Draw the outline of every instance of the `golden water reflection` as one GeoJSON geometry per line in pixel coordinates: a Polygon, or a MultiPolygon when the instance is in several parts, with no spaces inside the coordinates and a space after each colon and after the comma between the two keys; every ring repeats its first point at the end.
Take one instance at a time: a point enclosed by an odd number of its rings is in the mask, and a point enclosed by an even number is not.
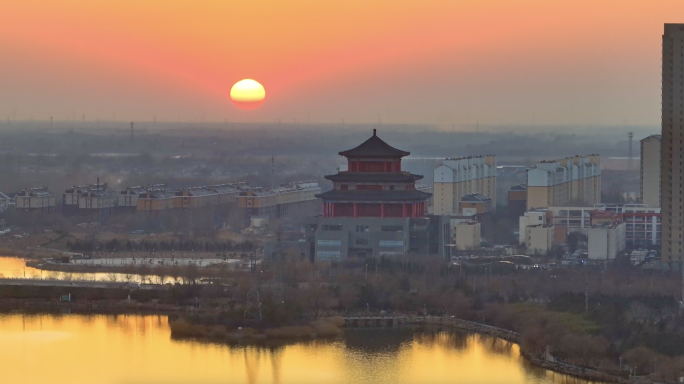
{"type": "Polygon", "coordinates": [[[266,383],[280,384],[333,383],[386,384],[393,383],[536,383],[583,384],[587,382],[527,366],[520,358],[517,345],[489,337],[436,331],[418,332],[410,329],[390,330],[349,330],[342,338],[331,341],[320,340],[276,346],[231,346],[194,340],[172,340],[166,316],[112,315],[67,315],[45,314],[33,315],[13,313],[0,315],[0,382],[5,384],[26,383],[110,384],[241,383],[249,384],[266,383]]]}

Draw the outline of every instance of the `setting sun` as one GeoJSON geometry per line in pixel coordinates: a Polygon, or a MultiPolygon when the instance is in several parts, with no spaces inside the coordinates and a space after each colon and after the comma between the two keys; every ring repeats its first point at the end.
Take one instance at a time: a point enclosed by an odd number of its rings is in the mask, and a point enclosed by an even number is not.
{"type": "Polygon", "coordinates": [[[238,108],[246,110],[256,109],[262,104],[265,98],[265,88],[258,82],[251,79],[244,79],[233,85],[230,93],[231,99],[238,108]]]}

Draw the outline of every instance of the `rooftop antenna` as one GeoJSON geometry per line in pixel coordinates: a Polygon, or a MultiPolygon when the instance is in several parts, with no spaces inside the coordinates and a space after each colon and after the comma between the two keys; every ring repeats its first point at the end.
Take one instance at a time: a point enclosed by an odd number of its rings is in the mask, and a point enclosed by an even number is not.
{"type": "Polygon", "coordinates": [[[628,162],[628,170],[630,171],[632,170],[633,160],[633,138],[634,134],[632,131],[628,132],[629,143],[628,162]]]}
{"type": "Polygon", "coordinates": [[[153,115],[153,124],[156,124],[156,115],[153,115]]]}
{"type": "Polygon", "coordinates": [[[50,127],[52,130],[53,126],[53,118],[54,117],[50,116],[50,127]]]}
{"type": "Polygon", "coordinates": [[[476,132],[479,133],[479,122],[480,121],[476,122],[476,132]]]}
{"type": "Polygon", "coordinates": [[[85,114],[82,114],[82,121],[84,124],[85,120],[85,114]]]}
{"type": "Polygon", "coordinates": [[[130,139],[132,143],[134,139],[134,124],[132,121],[130,124],[130,139]]]}

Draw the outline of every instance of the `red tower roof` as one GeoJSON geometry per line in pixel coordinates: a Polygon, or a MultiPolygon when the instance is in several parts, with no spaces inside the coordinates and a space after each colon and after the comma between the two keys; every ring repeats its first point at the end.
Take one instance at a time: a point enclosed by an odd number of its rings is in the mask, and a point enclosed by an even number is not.
{"type": "Polygon", "coordinates": [[[345,151],[339,152],[339,155],[349,158],[401,158],[410,154],[410,152],[397,149],[391,146],[377,136],[375,128],[373,131],[373,136],[355,148],[345,151]]]}

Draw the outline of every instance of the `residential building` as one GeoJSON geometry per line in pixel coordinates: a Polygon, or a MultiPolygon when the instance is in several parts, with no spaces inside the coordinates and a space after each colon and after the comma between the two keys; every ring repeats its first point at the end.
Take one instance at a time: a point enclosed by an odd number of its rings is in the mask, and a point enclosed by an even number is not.
{"type": "Polygon", "coordinates": [[[255,216],[262,216],[270,218],[281,218],[298,216],[302,217],[320,214],[321,208],[320,202],[315,196],[321,192],[321,188],[316,181],[302,181],[284,184],[277,188],[272,189],[268,188],[249,188],[240,191],[237,197],[237,206],[243,213],[245,221],[248,222],[250,217],[255,216]]]}
{"type": "Polygon", "coordinates": [[[662,135],[652,135],[641,140],[640,171],[640,190],[641,202],[649,207],[660,207],[661,171],[661,149],[662,135]]]}
{"type": "Polygon", "coordinates": [[[0,193],[0,213],[6,211],[9,207],[14,205],[14,200],[7,195],[1,192],[0,193]]]}
{"type": "Polygon", "coordinates": [[[82,194],[86,192],[91,185],[87,184],[85,185],[75,185],[71,187],[66,189],[63,194],[62,205],[62,210],[63,214],[68,215],[77,214],[79,207],[79,200],[82,194]]]}
{"type": "Polygon", "coordinates": [[[123,209],[136,210],[138,206],[138,200],[139,196],[149,190],[162,191],[166,189],[166,184],[152,184],[154,185],[142,186],[138,186],[126,187],[126,189],[120,192],[118,196],[118,208],[123,209]]]}
{"type": "Polygon", "coordinates": [[[584,157],[578,156],[555,160],[539,162],[527,172],[527,209],[557,206],[591,206],[600,203],[601,187],[600,155],[589,155],[584,157]]]}
{"type": "Polygon", "coordinates": [[[185,188],[174,192],[175,196],[174,203],[174,208],[199,208],[219,205],[220,200],[219,197],[219,193],[206,186],[201,186],[199,187],[195,187],[185,188]]]}
{"type": "Polygon", "coordinates": [[[373,136],[357,147],[338,153],[347,158],[348,170],[325,177],[333,182],[333,190],[316,195],[323,201],[323,216],[311,220],[308,226],[309,237],[313,243],[314,250],[313,254],[316,261],[339,261],[354,257],[360,258],[371,257],[395,257],[407,254],[411,248],[412,232],[423,233],[416,237],[415,244],[422,244],[430,238],[429,228],[434,227],[440,228],[442,223],[432,226],[426,217],[427,201],[431,195],[416,189],[415,182],[422,177],[402,171],[401,159],[410,153],[392,147],[377,136],[376,130],[373,130],[373,136]]]}
{"type": "Polygon", "coordinates": [[[141,211],[162,211],[176,208],[175,207],[175,192],[168,192],[164,189],[148,189],[140,194],[136,199],[136,210],[141,211]]]}
{"type": "Polygon", "coordinates": [[[23,212],[49,212],[54,210],[55,206],[55,198],[53,194],[48,191],[48,187],[38,187],[36,188],[27,188],[17,193],[15,200],[16,211],[23,212]]]}
{"type": "Polygon", "coordinates": [[[472,194],[480,194],[491,199],[491,206],[496,208],[496,184],[497,168],[495,155],[483,155],[446,159],[434,170],[433,195],[433,214],[438,215],[462,215],[460,204],[464,195],[472,194]]]}
{"type": "Polygon", "coordinates": [[[626,223],[616,222],[611,223],[603,222],[592,226],[588,231],[588,258],[591,260],[614,260],[620,252],[624,251],[626,247],[626,223]]]}
{"type": "Polygon", "coordinates": [[[97,183],[97,184],[88,186],[88,187],[78,198],[78,205],[79,211],[84,213],[92,211],[109,211],[117,206],[118,200],[117,195],[115,191],[108,187],[107,183],[97,183]]]}
{"type": "Polygon", "coordinates": [[[683,242],[684,228],[683,216],[684,212],[684,183],[681,178],[684,173],[684,143],[684,123],[682,115],[684,111],[684,62],[684,24],[665,24],[662,45],[662,139],[661,162],[661,205],[663,218],[662,223],[662,243],[661,254],[663,262],[684,262],[684,246],[683,242]]]}
{"type": "Polygon", "coordinates": [[[459,202],[459,206],[461,211],[459,214],[469,216],[488,213],[493,211],[492,199],[481,194],[477,193],[472,193],[463,196],[459,202]]]}

